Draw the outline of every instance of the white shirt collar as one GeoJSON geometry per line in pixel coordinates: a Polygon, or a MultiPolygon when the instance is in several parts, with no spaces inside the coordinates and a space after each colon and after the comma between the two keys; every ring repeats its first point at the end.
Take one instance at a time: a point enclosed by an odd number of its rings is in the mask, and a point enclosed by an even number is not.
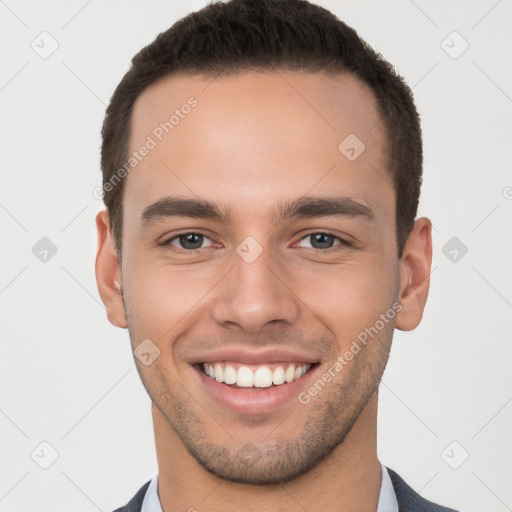
{"type": "Polygon", "coordinates": [[[141,512],[163,512],[161,506],[157,491],[158,477],[157,473],[152,479],[144,497],[143,504],[142,502],[141,512]]]}
{"type": "MultiPolygon", "coordinates": [[[[381,462],[381,471],[382,477],[378,505],[376,512],[399,512],[398,504],[392,483],[386,467],[381,462]]],[[[162,512],[161,506],[157,491],[158,477],[157,473],[152,479],[144,497],[141,512],[162,512]]]]}
{"type": "MultiPolygon", "coordinates": [[[[381,463],[381,473],[382,477],[381,482],[381,486],[377,510],[376,512],[399,512],[398,502],[396,496],[392,482],[386,467],[381,463]]],[[[160,512],[161,512],[161,509],[156,509],[160,512]]]]}

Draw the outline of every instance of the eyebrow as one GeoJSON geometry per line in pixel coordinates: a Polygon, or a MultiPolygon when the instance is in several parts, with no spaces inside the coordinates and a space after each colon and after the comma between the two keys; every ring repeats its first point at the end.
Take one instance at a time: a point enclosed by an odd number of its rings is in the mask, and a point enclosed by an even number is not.
{"type": "Polygon", "coordinates": [[[360,218],[370,221],[375,221],[375,215],[371,208],[349,197],[325,197],[305,196],[293,201],[284,201],[278,205],[273,217],[276,222],[291,218],[310,218],[323,217],[360,218]]]}
{"type": "MultiPolygon", "coordinates": [[[[329,197],[305,196],[293,201],[286,200],[278,204],[272,213],[272,219],[277,223],[290,218],[311,218],[324,217],[359,218],[369,221],[375,221],[375,216],[371,208],[349,197],[329,197]]],[[[228,207],[220,207],[216,204],[208,200],[167,196],[144,208],[141,215],[141,225],[146,227],[166,218],[179,217],[214,220],[223,223],[229,223],[232,218],[232,209],[228,207]]]]}
{"type": "Polygon", "coordinates": [[[165,218],[174,217],[184,217],[200,219],[209,219],[221,222],[228,222],[231,217],[231,208],[220,208],[214,203],[210,201],[202,199],[192,199],[167,196],[150,205],[144,209],[141,215],[141,224],[144,226],[157,222],[165,218]]]}

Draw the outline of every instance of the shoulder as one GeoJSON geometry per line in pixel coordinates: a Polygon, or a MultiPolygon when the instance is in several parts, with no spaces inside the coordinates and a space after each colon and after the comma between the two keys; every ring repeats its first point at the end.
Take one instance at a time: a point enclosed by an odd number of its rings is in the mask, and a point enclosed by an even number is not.
{"type": "Polygon", "coordinates": [[[137,492],[129,502],[124,506],[117,509],[112,512],[140,512],[141,510],[144,497],[151,481],[150,480],[144,484],[137,492]]]}
{"type": "Polygon", "coordinates": [[[390,477],[394,488],[400,512],[458,512],[453,509],[444,507],[431,502],[423,498],[409,486],[405,482],[398,474],[391,469],[387,468],[390,477]]]}

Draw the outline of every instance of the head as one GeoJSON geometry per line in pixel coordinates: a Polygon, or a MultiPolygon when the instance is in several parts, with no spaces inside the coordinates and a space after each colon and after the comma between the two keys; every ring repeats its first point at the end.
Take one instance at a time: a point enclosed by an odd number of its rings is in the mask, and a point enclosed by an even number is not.
{"type": "MultiPolygon", "coordinates": [[[[133,350],[152,354],[136,364],[158,417],[202,467],[224,479],[255,484],[279,483],[305,473],[338,449],[358,422],[374,420],[376,396],[395,328],[407,330],[417,327],[427,298],[431,257],[430,221],[416,218],[422,171],[422,146],[419,120],[410,89],[385,60],[358,37],[357,33],[324,9],[301,0],[234,0],[210,5],[176,23],[137,54],[110,101],[103,126],[102,164],[105,211],[98,213],[99,250],[96,265],[98,286],[112,324],[128,328],[133,350]],[[251,406],[233,407],[222,398],[222,385],[202,373],[202,362],[265,365],[271,370],[295,361],[312,365],[306,374],[288,385],[296,397],[255,411],[251,406]],[[309,392],[320,378],[326,385],[309,392]]],[[[249,388],[236,393],[260,393],[249,388]]]]}

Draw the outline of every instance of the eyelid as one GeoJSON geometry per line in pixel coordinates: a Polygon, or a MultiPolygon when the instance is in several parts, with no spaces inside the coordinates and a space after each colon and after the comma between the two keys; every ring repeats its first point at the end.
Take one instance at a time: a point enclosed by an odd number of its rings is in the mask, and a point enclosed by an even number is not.
{"type": "MultiPolygon", "coordinates": [[[[170,247],[177,249],[169,249],[174,252],[187,254],[194,252],[198,252],[202,249],[206,249],[215,246],[216,242],[209,236],[205,234],[199,230],[187,230],[173,234],[172,236],[168,236],[161,242],[159,244],[165,247],[170,247]],[[189,234],[194,234],[199,235],[206,239],[210,240],[211,244],[206,246],[195,249],[186,249],[175,246],[170,243],[174,241],[180,238],[180,237],[189,234]]],[[[322,252],[328,252],[338,246],[352,246],[353,244],[348,239],[327,230],[318,229],[314,229],[300,236],[298,241],[299,243],[303,240],[315,234],[321,234],[331,236],[340,242],[332,247],[323,249],[318,249],[311,247],[309,248],[322,252]]]]}
{"type": "Polygon", "coordinates": [[[166,247],[170,247],[178,249],[174,252],[188,253],[201,251],[199,250],[204,249],[214,246],[215,244],[214,240],[209,236],[203,233],[199,230],[187,230],[182,232],[176,233],[171,236],[166,237],[158,244],[166,247]],[[187,249],[175,246],[170,243],[178,239],[182,236],[192,234],[203,236],[203,239],[207,239],[211,241],[211,244],[197,249],[187,249]]]}
{"type": "Polygon", "coordinates": [[[311,248],[319,251],[326,252],[333,249],[337,246],[340,245],[348,246],[352,246],[353,244],[349,239],[349,237],[344,237],[335,233],[331,232],[327,230],[316,229],[309,232],[305,234],[303,234],[299,240],[299,242],[315,234],[321,234],[331,236],[338,240],[341,243],[333,245],[333,247],[325,249],[317,249],[313,247],[311,248]]]}

